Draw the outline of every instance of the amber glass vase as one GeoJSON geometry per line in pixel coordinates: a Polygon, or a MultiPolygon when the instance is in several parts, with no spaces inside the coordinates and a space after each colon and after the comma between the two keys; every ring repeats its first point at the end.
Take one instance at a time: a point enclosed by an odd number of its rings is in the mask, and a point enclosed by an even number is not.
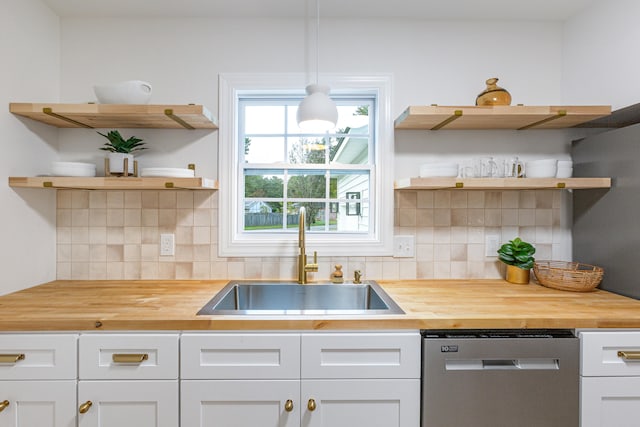
{"type": "Polygon", "coordinates": [[[480,106],[501,105],[511,105],[511,96],[509,92],[505,89],[501,87],[497,86],[498,78],[491,78],[486,80],[486,89],[477,96],[476,101],[476,105],[480,106]]]}

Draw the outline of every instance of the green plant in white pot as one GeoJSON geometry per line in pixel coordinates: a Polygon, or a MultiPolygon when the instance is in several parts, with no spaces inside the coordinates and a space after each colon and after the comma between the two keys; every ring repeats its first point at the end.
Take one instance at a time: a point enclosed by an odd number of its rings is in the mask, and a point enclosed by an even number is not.
{"type": "Polygon", "coordinates": [[[117,130],[113,130],[105,134],[99,132],[97,133],[109,140],[99,149],[101,150],[108,151],[109,165],[110,172],[117,173],[124,173],[124,158],[128,159],[128,174],[134,174],[134,157],[132,153],[146,149],[146,147],[141,147],[145,144],[142,139],[133,136],[126,139],[117,130]]]}
{"type": "Polygon", "coordinates": [[[507,265],[506,280],[511,283],[524,284],[529,283],[530,277],[530,271],[534,265],[535,259],[533,256],[536,250],[534,246],[528,242],[522,241],[518,236],[514,239],[509,241],[501,246],[497,252],[500,260],[507,265]]]}

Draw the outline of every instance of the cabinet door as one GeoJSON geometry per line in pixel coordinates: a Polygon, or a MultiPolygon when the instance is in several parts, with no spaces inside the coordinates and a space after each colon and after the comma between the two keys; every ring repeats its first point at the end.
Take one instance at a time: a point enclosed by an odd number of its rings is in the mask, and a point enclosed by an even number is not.
{"type": "Polygon", "coordinates": [[[362,379],[358,380],[306,380],[302,382],[301,395],[303,405],[302,412],[302,427],[342,427],[365,426],[396,427],[418,427],[420,419],[420,383],[418,379],[393,379],[371,380],[362,379]],[[315,405],[315,409],[310,403],[311,399],[315,405]]]}
{"type": "Polygon", "coordinates": [[[174,427],[178,425],[178,381],[165,380],[159,381],[137,381],[78,381],[78,402],[80,408],[88,402],[92,402],[86,411],[78,414],[78,427],[174,427]]]}
{"type": "Polygon", "coordinates": [[[582,377],[581,382],[581,427],[616,427],[637,425],[640,418],[640,377],[582,377]]]}
{"type": "Polygon", "coordinates": [[[300,418],[299,380],[224,380],[190,381],[182,381],[181,388],[181,427],[219,426],[224,427],[298,427],[300,418]],[[291,402],[292,407],[287,405],[287,401],[291,402]]]}
{"type": "Polygon", "coordinates": [[[0,413],[0,427],[74,427],[76,423],[76,381],[0,381],[0,402],[9,402],[0,413]]]}
{"type": "Polygon", "coordinates": [[[302,364],[301,371],[303,379],[327,379],[382,378],[397,379],[401,378],[414,379],[420,378],[421,354],[421,339],[419,331],[403,333],[397,332],[387,333],[315,333],[302,335],[302,364]]]}

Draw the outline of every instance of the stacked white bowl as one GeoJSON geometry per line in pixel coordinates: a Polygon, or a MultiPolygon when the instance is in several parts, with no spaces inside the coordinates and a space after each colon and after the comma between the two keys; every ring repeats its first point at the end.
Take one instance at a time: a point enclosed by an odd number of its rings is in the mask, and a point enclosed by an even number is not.
{"type": "Polygon", "coordinates": [[[525,176],[529,178],[549,178],[556,177],[557,169],[557,159],[543,159],[539,160],[526,161],[525,165],[525,176]]]}
{"type": "Polygon", "coordinates": [[[459,172],[459,167],[458,163],[450,163],[435,162],[431,163],[427,163],[420,166],[420,171],[419,176],[423,178],[432,177],[457,177],[459,172]]]}
{"type": "Polygon", "coordinates": [[[570,160],[558,160],[557,167],[556,178],[569,178],[572,176],[573,172],[573,162],[570,160]]]}
{"type": "Polygon", "coordinates": [[[130,80],[117,83],[102,85],[98,85],[94,86],[94,91],[99,103],[104,104],[147,104],[150,100],[152,92],[152,86],[147,82],[136,80],[130,80]]]}
{"type": "Polygon", "coordinates": [[[96,176],[96,165],[92,163],[72,162],[52,162],[51,169],[51,174],[55,176],[68,176],[87,177],[91,177],[96,176]]]}

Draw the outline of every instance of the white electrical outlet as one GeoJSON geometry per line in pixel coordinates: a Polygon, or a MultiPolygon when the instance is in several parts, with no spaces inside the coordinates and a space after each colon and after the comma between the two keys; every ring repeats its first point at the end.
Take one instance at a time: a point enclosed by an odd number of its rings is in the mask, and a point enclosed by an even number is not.
{"type": "Polygon", "coordinates": [[[408,257],[410,258],[415,256],[415,241],[414,236],[394,236],[394,257],[399,258],[404,257],[408,257]]]}
{"type": "Polygon", "coordinates": [[[486,234],[485,237],[485,257],[496,257],[498,256],[497,252],[500,247],[500,236],[497,234],[486,234]]]}
{"type": "Polygon", "coordinates": [[[175,234],[160,234],[160,256],[171,256],[175,255],[175,234]]]}

